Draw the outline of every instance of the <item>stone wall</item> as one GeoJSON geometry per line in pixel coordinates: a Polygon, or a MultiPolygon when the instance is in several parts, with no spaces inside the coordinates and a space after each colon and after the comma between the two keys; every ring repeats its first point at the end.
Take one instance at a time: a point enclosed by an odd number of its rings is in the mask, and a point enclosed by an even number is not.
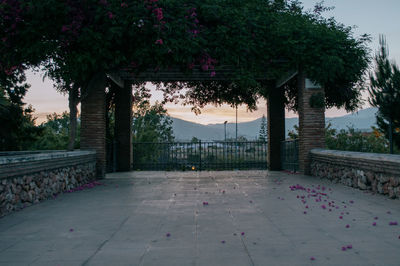
{"type": "Polygon", "coordinates": [[[74,189],[90,182],[96,178],[96,153],[92,151],[75,151],[71,152],[59,151],[51,152],[36,152],[30,153],[24,152],[0,153],[0,217],[16,210],[21,209],[44,200],[48,198],[57,196],[57,194],[74,189]]]}
{"type": "Polygon", "coordinates": [[[311,171],[312,175],[322,178],[326,178],[333,181],[364,190],[371,190],[376,193],[387,195],[391,198],[400,198],[400,155],[381,154],[354,152],[341,151],[318,149],[311,150],[311,171]]]}

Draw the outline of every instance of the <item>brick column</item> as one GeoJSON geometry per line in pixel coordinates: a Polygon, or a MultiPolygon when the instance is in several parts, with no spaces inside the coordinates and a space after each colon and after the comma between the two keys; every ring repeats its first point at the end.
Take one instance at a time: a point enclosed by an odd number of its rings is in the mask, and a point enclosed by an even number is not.
{"type": "Polygon", "coordinates": [[[97,159],[96,166],[98,178],[105,178],[106,160],[106,128],[105,111],[106,99],[105,95],[106,79],[106,75],[100,73],[93,76],[87,87],[82,91],[81,110],[81,141],[80,145],[82,150],[95,150],[97,159]]]}
{"type": "Polygon", "coordinates": [[[324,90],[311,82],[305,78],[305,74],[300,72],[298,76],[298,102],[299,122],[299,164],[300,172],[307,175],[310,175],[310,151],[315,148],[325,148],[325,108],[322,106],[315,103],[315,99],[324,99],[324,90]],[[312,96],[314,99],[314,106],[310,107],[310,100],[312,96]]]}
{"type": "Polygon", "coordinates": [[[116,87],[115,104],[115,129],[114,133],[117,144],[116,148],[117,156],[117,171],[131,171],[132,155],[132,87],[130,83],[126,83],[124,88],[116,87]]]}
{"type": "Polygon", "coordinates": [[[285,140],[285,120],[284,97],[284,91],[281,86],[280,88],[275,88],[270,91],[267,100],[267,111],[268,133],[268,153],[267,157],[268,165],[268,169],[274,171],[281,170],[281,141],[285,140]]]}

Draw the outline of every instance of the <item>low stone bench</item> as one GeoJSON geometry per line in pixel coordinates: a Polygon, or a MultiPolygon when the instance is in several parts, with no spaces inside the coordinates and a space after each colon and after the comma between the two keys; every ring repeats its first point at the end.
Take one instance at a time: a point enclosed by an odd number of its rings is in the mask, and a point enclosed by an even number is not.
{"type": "Polygon", "coordinates": [[[60,193],[83,185],[95,179],[96,175],[96,153],[93,151],[36,151],[32,152],[0,152],[0,217],[8,213],[28,206],[54,196],[60,193]]]}
{"type": "Polygon", "coordinates": [[[377,193],[387,195],[391,198],[400,198],[400,155],[368,153],[343,151],[319,149],[313,149],[311,152],[311,172],[313,176],[324,178],[353,187],[365,190],[371,190],[377,193]]]}

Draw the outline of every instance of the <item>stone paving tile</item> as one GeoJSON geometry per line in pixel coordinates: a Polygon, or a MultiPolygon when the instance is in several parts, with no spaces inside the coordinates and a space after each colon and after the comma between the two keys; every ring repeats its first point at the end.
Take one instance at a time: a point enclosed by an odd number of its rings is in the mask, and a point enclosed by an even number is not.
{"type": "Polygon", "coordinates": [[[103,185],[90,190],[61,195],[54,200],[46,201],[0,219],[0,265],[208,265],[400,265],[400,225],[390,227],[389,222],[400,221],[400,201],[388,199],[380,195],[374,195],[316,178],[279,172],[257,171],[233,171],[205,172],[135,172],[111,174],[101,181],[103,185]],[[290,187],[297,184],[301,185],[292,191],[290,187]],[[342,246],[352,248],[342,252],[342,246]]]}

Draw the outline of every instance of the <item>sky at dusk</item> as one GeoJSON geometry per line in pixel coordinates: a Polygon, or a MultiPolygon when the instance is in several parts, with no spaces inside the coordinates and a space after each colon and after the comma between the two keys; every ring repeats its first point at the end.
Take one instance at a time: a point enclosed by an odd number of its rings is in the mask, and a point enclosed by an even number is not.
{"type": "MultiPolygon", "coordinates": [[[[374,39],[370,45],[371,51],[373,54],[378,47],[379,34],[384,34],[389,46],[390,58],[400,64],[400,17],[398,13],[400,9],[400,0],[325,0],[325,6],[335,6],[334,10],[324,13],[326,17],[335,17],[336,20],[348,26],[356,26],[354,32],[356,37],[365,33],[369,34],[374,39]]],[[[51,80],[43,79],[40,73],[28,72],[27,77],[31,87],[25,98],[25,102],[32,105],[35,110],[35,115],[38,123],[44,122],[47,114],[55,112],[59,113],[68,110],[68,105],[67,96],[58,93],[53,87],[51,80]]],[[[166,105],[169,115],[186,120],[202,124],[221,123],[225,121],[235,122],[235,110],[228,106],[223,106],[219,107],[209,106],[202,110],[202,114],[197,116],[191,111],[191,107],[178,105],[170,104],[166,105]]],[[[247,111],[245,106],[239,107],[238,118],[239,122],[252,121],[266,114],[266,104],[264,100],[260,100],[258,106],[258,110],[252,113],[247,111]]],[[[340,116],[347,113],[343,110],[337,110],[334,109],[326,111],[326,117],[340,116]]],[[[306,10],[312,8],[317,1],[315,0],[302,0],[306,10]]],[[[161,93],[154,91],[152,101],[161,100],[161,93]]],[[[296,115],[288,111],[285,116],[292,117],[296,115]]],[[[367,93],[364,93],[364,98],[367,99],[367,93]]],[[[369,107],[366,103],[365,107],[369,107]]]]}

